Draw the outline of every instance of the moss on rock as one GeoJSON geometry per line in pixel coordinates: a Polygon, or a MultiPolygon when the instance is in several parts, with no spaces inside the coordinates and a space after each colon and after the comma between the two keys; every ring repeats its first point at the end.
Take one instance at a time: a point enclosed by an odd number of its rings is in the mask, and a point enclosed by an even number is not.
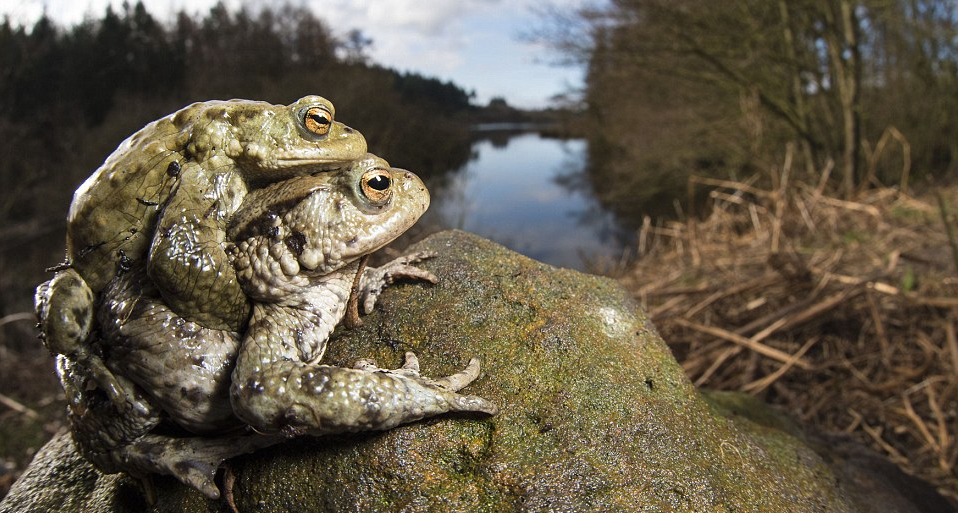
{"type": "MultiPolygon", "coordinates": [[[[704,399],[689,381],[649,321],[623,289],[611,280],[543,265],[481,238],[461,232],[442,232],[412,248],[440,254],[422,265],[440,277],[438,285],[409,284],[393,286],[359,328],[338,330],[325,361],[345,366],[363,357],[387,367],[399,366],[405,350],[418,354],[424,376],[443,376],[459,371],[472,356],[480,357],[484,375],[464,391],[494,401],[502,411],[495,417],[452,415],[429,419],[386,432],[299,440],[230,461],[236,504],[240,512],[432,511],[817,512],[847,512],[872,510],[844,489],[827,463],[788,423],[770,417],[757,421],[740,416],[733,396],[704,399]]],[[[60,511],[143,511],[143,500],[127,477],[100,475],[76,456],[67,437],[59,437],[45,448],[5,501],[0,511],[45,511],[45,505],[69,504],[60,511]],[[59,459],[70,465],[50,465],[59,459]]],[[[224,502],[210,501],[169,478],[155,478],[158,499],[152,512],[225,511],[224,502]]]]}

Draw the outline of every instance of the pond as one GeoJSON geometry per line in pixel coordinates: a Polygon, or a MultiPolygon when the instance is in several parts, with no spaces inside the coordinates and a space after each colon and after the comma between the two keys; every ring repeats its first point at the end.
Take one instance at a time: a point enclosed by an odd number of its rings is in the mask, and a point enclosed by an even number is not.
{"type": "Polygon", "coordinates": [[[629,249],[628,235],[589,193],[588,188],[581,179],[587,162],[587,144],[585,140],[548,138],[536,133],[486,135],[473,143],[471,160],[444,178],[442,183],[436,186],[429,184],[434,198],[426,221],[448,228],[458,228],[484,236],[530,257],[553,265],[583,270],[594,269],[619,260],[629,249]]]}

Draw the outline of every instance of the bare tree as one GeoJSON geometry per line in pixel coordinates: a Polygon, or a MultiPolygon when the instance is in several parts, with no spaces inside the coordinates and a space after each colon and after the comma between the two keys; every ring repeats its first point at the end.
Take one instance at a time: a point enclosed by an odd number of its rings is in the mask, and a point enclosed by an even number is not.
{"type": "MultiPolygon", "coordinates": [[[[756,162],[773,157],[788,141],[797,142],[808,173],[832,160],[839,164],[841,189],[852,195],[863,179],[863,146],[879,139],[886,129],[893,125],[914,148],[913,154],[944,170],[958,161],[958,88],[958,14],[954,0],[730,0],[722,3],[706,0],[613,0],[609,8],[550,15],[552,30],[543,33],[563,54],[589,64],[586,99],[597,122],[608,127],[612,118],[629,118],[622,105],[642,103],[641,98],[626,100],[629,95],[644,94],[658,86],[638,85],[637,81],[658,82],[688,103],[674,105],[675,109],[694,108],[702,120],[714,119],[709,136],[729,146],[719,152],[751,151],[756,162]],[[739,119],[728,117],[734,109],[739,119]]],[[[610,145],[629,134],[602,133],[610,145]]],[[[631,125],[639,126],[635,116],[645,108],[636,106],[631,125]]],[[[702,147],[699,140],[685,142],[702,147]]]]}

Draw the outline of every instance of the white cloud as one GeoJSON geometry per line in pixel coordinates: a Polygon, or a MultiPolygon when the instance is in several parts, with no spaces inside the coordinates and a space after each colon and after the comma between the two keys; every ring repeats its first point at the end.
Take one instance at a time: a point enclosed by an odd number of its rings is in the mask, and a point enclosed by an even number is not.
{"type": "Polygon", "coordinates": [[[377,62],[404,70],[416,70],[437,74],[449,74],[465,65],[463,51],[470,43],[468,25],[471,18],[498,5],[501,0],[434,0],[427,2],[420,0],[338,0],[331,5],[326,1],[322,14],[337,32],[344,33],[355,28],[362,29],[365,35],[373,40],[372,57],[377,62]]]}
{"type": "Polygon", "coordinates": [[[433,0],[429,1],[415,0],[339,0],[335,2],[323,2],[321,8],[318,1],[310,3],[318,12],[335,24],[341,21],[353,27],[362,27],[373,35],[380,29],[399,31],[424,37],[434,37],[455,32],[461,25],[463,20],[476,11],[496,4],[500,0],[433,0]]]}

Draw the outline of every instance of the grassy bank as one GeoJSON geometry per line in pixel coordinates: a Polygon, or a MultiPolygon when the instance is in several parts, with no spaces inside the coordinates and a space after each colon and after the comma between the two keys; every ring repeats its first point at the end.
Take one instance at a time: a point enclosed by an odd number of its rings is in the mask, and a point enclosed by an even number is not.
{"type": "Polygon", "coordinates": [[[710,189],[709,207],[684,222],[655,223],[647,218],[640,234],[638,260],[620,278],[647,311],[693,381],[699,386],[748,392],[780,406],[804,422],[823,430],[848,433],[886,456],[908,472],[930,481],[953,500],[958,499],[958,431],[958,249],[946,230],[958,231],[958,187],[942,187],[926,192],[905,192],[891,188],[868,189],[849,201],[830,196],[823,185],[790,181],[788,165],[774,173],[775,186],[765,191],[748,183],[692,178],[689,189],[710,189]]]}

